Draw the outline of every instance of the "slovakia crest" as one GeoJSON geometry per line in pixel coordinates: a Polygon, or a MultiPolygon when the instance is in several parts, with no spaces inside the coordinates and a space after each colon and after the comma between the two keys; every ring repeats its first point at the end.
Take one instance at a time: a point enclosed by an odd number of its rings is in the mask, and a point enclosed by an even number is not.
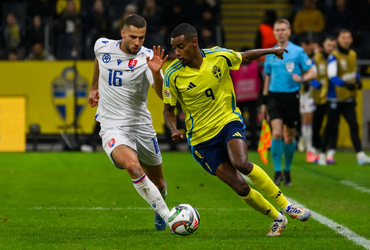
{"type": "Polygon", "coordinates": [[[128,68],[132,70],[133,68],[134,70],[134,68],[137,64],[137,60],[130,59],[128,63],[128,68]]]}
{"type": "Polygon", "coordinates": [[[111,149],[115,144],[115,139],[113,138],[108,142],[108,145],[111,149]]]}

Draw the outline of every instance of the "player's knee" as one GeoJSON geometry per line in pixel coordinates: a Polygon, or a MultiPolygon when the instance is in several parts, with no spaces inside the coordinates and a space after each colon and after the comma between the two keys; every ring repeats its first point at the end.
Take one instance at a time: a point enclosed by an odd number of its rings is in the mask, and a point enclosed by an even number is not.
{"type": "Polygon", "coordinates": [[[240,196],[244,196],[244,197],[248,195],[250,191],[250,187],[249,186],[246,182],[242,185],[238,185],[237,191],[236,189],[235,192],[240,196]]]}
{"type": "Polygon", "coordinates": [[[276,130],[273,130],[272,134],[272,138],[276,140],[282,139],[283,135],[282,130],[278,129],[274,129],[276,130]]]}
{"type": "Polygon", "coordinates": [[[134,161],[126,161],[123,165],[124,167],[128,172],[130,176],[134,179],[140,178],[144,173],[139,163],[134,161]]]}
{"type": "Polygon", "coordinates": [[[253,165],[249,160],[247,156],[240,158],[233,163],[233,166],[239,171],[245,175],[249,174],[252,170],[253,169],[253,165]]]}

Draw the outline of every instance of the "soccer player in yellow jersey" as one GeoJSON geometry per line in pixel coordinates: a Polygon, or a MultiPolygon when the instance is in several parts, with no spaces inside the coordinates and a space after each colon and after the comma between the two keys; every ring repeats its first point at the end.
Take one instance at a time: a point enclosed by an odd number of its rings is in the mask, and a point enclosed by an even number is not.
{"type": "Polygon", "coordinates": [[[216,176],[234,190],[244,202],[259,212],[273,219],[268,236],[278,236],[288,223],[287,219],[282,212],[278,212],[259,192],[251,188],[240,173],[244,174],[251,180],[253,184],[264,192],[272,199],[292,218],[297,218],[302,221],[306,221],[311,214],[309,210],[295,206],[287,200],[279,189],[262,169],[249,161],[247,153],[247,145],[240,111],[236,106],[235,94],[229,72],[231,70],[237,70],[242,62],[246,63],[266,54],[275,54],[278,58],[283,59],[283,53],[288,51],[282,48],[251,50],[239,53],[231,50],[217,47],[210,49],[199,49],[197,33],[192,25],[184,23],[177,26],[171,34],[171,42],[178,58],[167,68],[164,78],[163,95],[165,104],[164,111],[164,117],[167,125],[172,133],[172,138],[176,143],[182,140],[183,136],[177,128],[174,110],[177,101],[179,101],[186,116],[187,138],[193,156],[202,167],[209,173],[216,176]]]}

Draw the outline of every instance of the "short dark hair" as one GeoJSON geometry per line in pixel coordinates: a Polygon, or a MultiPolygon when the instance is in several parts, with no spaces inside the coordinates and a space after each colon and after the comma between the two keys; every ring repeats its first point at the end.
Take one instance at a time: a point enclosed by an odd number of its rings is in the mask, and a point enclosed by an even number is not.
{"type": "Polygon", "coordinates": [[[184,35],[187,40],[192,38],[197,37],[197,32],[195,28],[191,25],[187,23],[182,23],[176,27],[172,32],[171,34],[171,38],[174,38],[179,36],[184,35]]]}
{"type": "Polygon", "coordinates": [[[306,44],[306,45],[314,43],[315,42],[311,39],[307,37],[303,37],[300,42],[300,44],[306,44]]]}
{"type": "Polygon", "coordinates": [[[326,37],[324,41],[326,40],[335,41],[336,41],[336,38],[333,36],[330,36],[326,37]]]}
{"type": "Polygon", "coordinates": [[[127,16],[124,21],[124,27],[129,27],[131,25],[137,28],[142,28],[147,27],[147,24],[144,18],[136,14],[132,14],[128,16],[127,16]]]}
{"type": "Polygon", "coordinates": [[[338,37],[343,33],[350,33],[352,35],[351,31],[347,29],[340,29],[338,33],[338,37]]]}

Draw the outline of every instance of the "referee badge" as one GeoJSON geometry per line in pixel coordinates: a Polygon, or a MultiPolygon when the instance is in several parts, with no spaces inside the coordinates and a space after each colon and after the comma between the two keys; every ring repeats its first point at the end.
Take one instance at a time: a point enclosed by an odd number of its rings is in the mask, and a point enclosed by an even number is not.
{"type": "Polygon", "coordinates": [[[294,69],[295,65],[294,62],[290,62],[286,63],[286,68],[289,73],[292,73],[294,69]]]}

